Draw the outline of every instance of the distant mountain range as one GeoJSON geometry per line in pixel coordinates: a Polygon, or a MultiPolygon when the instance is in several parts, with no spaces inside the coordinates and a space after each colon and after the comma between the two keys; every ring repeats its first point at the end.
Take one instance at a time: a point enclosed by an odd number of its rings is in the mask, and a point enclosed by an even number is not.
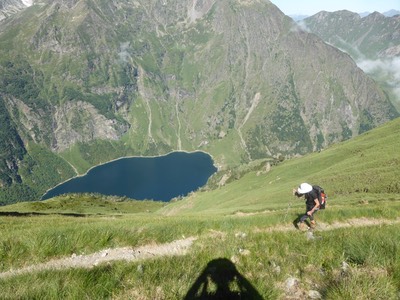
{"type": "Polygon", "coordinates": [[[349,54],[363,70],[373,77],[383,87],[390,97],[393,104],[400,110],[400,19],[400,15],[397,14],[391,17],[387,17],[377,12],[368,15],[368,16],[361,18],[358,14],[347,11],[338,11],[333,13],[321,12],[311,17],[304,19],[301,24],[305,30],[316,34],[328,43],[336,47],[349,54]]]}
{"type": "MultiPolygon", "coordinates": [[[[400,15],[400,11],[392,9],[388,11],[383,13],[382,14],[387,17],[392,17],[396,15],[400,15]]],[[[300,21],[309,17],[311,17],[311,15],[289,15],[292,19],[296,21],[300,21]]],[[[363,13],[358,13],[359,16],[363,18],[371,14],[373,12],[361,12],[363,13]]]]}
{"type": "MultiPolygon", "coordinates": [[[[285,158],[320,150],[333,143],[351,138],[399,116],[382,89],[356,65],[349,55],[327,44],[316,35],[305,32],[291,19],[283,14],[269,1],[247,0],[171,0],[167,2],[142,0],[111,1],[107,0],[42,0],[2,19],[0,25],[0,202],[36,199],[49,188],[102,162],[126,155],[153,156],[177,150],[200,150],[210,153],[220,169],[228,169],[263,160],[279,161],[285,158]]],[[[22,3],[8,0],[8,5],[22,3]]]]}
{"type": "Polygon", "coordinates": [[[382,14],[375,12],[365,17],[361,18],[358,14],[345,10],[334,12],[321,12],[303,20],[302,23],[308,31],[315,33],[329,43],[334,45],[350,54],[356,59],[375,59],[379,58],[400,56],[400,15],[396,15],[392,17],[386,17],[382,14]]]}

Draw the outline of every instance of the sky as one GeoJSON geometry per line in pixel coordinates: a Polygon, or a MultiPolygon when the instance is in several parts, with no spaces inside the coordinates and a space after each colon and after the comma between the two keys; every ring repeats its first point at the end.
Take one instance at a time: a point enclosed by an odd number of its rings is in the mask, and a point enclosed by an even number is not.
{"type": "Polygon", "coordinates": [[[371,12],[377,11],[383,13],[392,9],[399,10],[400,12],[400,0],[269,0],[274,4],[284,13],[287,15],[306,15],[311,16],[323,10],[326,11],[331,12],[345,9],[356,13],[371,12]]]}

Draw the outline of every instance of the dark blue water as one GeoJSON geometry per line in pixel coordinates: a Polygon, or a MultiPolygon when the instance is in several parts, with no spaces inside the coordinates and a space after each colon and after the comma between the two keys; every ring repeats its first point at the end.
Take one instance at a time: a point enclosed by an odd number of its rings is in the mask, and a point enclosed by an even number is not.
{"type": "Polygon", "coordinates": [[[209,177],[217,171],[210,156],[203,152],[195,152],[191,153],[181,152],[174,152],[165,156],[155,157],[139,157],[125,158],[110,162],[93,168],[84,176],[72,179],[62,184],[47,192],[42,198],[42,200],[48,199],[62,194],[73,193],[98,193],[106,195],[125,196],[134,199],[140,200],[149,199],[166,202],[177,196],[185,196],[189,193],[205,185],[209,177]]]}

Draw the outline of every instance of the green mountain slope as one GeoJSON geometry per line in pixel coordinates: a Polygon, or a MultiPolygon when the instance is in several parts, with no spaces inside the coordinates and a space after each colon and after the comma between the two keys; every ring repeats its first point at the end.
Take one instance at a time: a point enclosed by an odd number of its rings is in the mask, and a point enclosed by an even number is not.
{"type": "Polygon", "coordinates": [[[400,154],[398,150],[400,145],[400,118],[351,140],[332,146],[321,152],[308,155],[301,158],[295,158],[284,162],[266,172],[261,167],[259,171],[248,173],[242,178],[218,189],[194,194],[181,201],[170,204],[162,209],[163,213],[170,215],[187,213],[192,214],[231,214],[237,212],[251,212],[267,210],[285,209],[290,205],[303,205],[291,195],[292,189],[297,187],[302,181],[323,186],[330,197],[331,204],[342,204],[352,199],[351,203],[364,199],[386,200],[388,194],[396,194],[400,192],[400,184],[398,180],[400,173],[400,154]]]}
{"type": "Polygon", "coordinates": [[[112,2],[103,0],[56,1],[48,0],[39,2],[2,21],[0,32],[0,94],[6,107],[5,116],[13,122],[27,152],[15,170],[5,169],[6,177],[14,171],[22,180],[8,182],[0,192],[0,201],[11,202],[21,199],[36,199],[48,188],[99,163],[126,155],[159,155],[175,150],[201,150],[211,153],[219,167],[226,170],[259,160],[302,155],[355,136],[399,116],[385,93],[357,67],[347,55],[324,43],[316,36],[306,33],[268,1],[209,0],[205,1],[174,0],[165,5],[161,2],[135,1],[112,2]],[[46,168],[54,173],[49,177],[41,171],[46,168]],[[9,193],[15,186],[24,193],[9,193]]]}
{"type": "Polygon", "coordinates": [[[1,234],[0,239],[0,278],[2,286],[0,297],[6,299],[15,298],[112,299],[192,299],[201,293],[210,299],[217,291],[227,300],[238,294],[251,299],[305,299],[309,298],[356,299],[368,294],[368,299],[396,299],[400,290],[399,219],[400,200],[399,185],[399,142],[400,118],[355,138],[333,146],[321,152],[289,160],[271,168],[268,173],[251,173],[214,191],[197,192],[181,201],[168,204],[160,210],[160,203],[136,201],[132,202],[111,198],[72,195],[39,202],[27,202],[0,207],[1,234]],[[329,194],[327,209],[316,214],[318,225],[316,230],[303,233],[296,230],[292,223],[304,209],[304,203],[291,195],[291,189],[303,180],[322,184],[329,194]]]}
{"type": "MultiPolygon", "coordinates": [[[[302,207],[303,203],[292,196],[292,189],[296,187],[302,182],[322,185],[328,193],[330,205],[341,205],[350,199],[353,204],[365,198],[374,201],[385,201],[388,194],[392,199],[400,190],[400,184],[397,179],[400,174],[400,154],[397,150],[399,146],[400,117],[390,122],[350,140],[330,147],[323,151],[284,161],[275,166],[266,168],[264,164],[257,166],[255,171],[249,172],[239,179],[233,180],[214,190],[197,191],[179,201],[166,204],[160,203],[161,208],[158,212],[164,215],[227,215],[239,212],[243,213],[281,210],[287,208],[288,204],[302,207]]],[[[89,213],[95,211],[100,196],[82,196],[74,195],[41,202],[15,204],[3,207],[0,211],[8,211],[54,213],[89,213]]],[[[109,213],[129,213],[127,202],[115,203],[104,199],[105,206],[99,209],[109,213]],[[114,207],[118,207],[118,212],[114,212],[114,207]]],[[[148,209],[149,203],[145,201],[143,210],[148,209]]],[[[133,210],[141,204],[134,201],[133,210]]],[[[153,209],[157,207],[157,203],[151,202],[153,209]]]]}

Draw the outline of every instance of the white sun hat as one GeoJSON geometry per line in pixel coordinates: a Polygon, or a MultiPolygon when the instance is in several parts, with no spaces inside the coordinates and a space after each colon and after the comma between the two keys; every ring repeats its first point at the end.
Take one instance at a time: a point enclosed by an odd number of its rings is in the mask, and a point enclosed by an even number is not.
{"type": "Polygon", "coordinates": [[[311,192],[313,188],[312,187],[310,184],[306,183],[302,183],[297,190],[298,193],[303,194],[311,192]]]}

